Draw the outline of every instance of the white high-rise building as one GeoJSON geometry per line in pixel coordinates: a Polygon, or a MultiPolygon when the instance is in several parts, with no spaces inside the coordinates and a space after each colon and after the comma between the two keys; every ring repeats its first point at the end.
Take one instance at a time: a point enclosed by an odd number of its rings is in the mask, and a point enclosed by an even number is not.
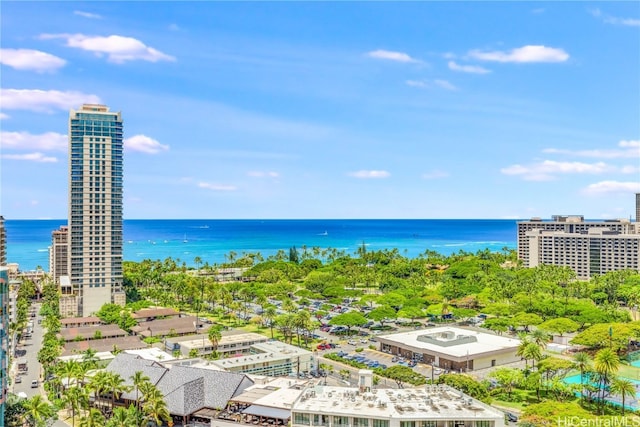
{"type": "Polygon", "coordinates": [[[68,226],[69,254],[68,270],[71,287],[78,300],[78,315],[87,316],[97,312],[104,303],[125,303],[122,291],[123,227],[123,122],[120,112],[110,112],[106,105],[85,104],[79,110],[70,110],[69,125],[69,211],[68,226]]]}

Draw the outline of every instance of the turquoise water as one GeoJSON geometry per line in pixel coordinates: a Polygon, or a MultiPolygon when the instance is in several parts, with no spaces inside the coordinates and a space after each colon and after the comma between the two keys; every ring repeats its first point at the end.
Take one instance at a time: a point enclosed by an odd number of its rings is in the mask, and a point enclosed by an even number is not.
{"type": "MultiPolygon", "coordinates": [[[[364,243],[369,250],[397,249],[402,256],[415,257],[429,249],[447,255],[461,250],[474,253],[480,250],[500,251],[506,247],[512,249],[516,248],[517,230],[516,220],[449,220],[445,219],[413,220],[349,220],[124,220],[124,259],[131,261],[164,259],[168,257],[177,258],[192,266],[195,256],[210,264],[224,262],[227,254],[232,250],[238,254],[260,252],[265,258],[282,250],[288,251],[293,245],[300,249],[304,247],[334,248],[352,254],[364,243]]],[[[51,232],[66,224],[66,220],[7,220],[5,222],[7,237],[7,261],[19,263],[22,270],[31,270],[39,266],[48,269],[48,257],[47,248],[51,243],[51,232]]]]}
{"type": "MultiPolygon", "coordinates": [[[[564,382],[568,384],[580,384],[581,382],[580,378],[580,374],[579,374],[567,377],[564,378],[564,382]]],[[[640,385],[640,380],[638,380],[630,378],[624,378],[636,384],[640,385]]],[[[633,365],[636,366],[638,365],[633,365]]]]}
{"type": "MultiPolygon", "coordinates": [[[[640,385],[640,380],[636,380],[631,378],[624,378],[628,380],[635,384],[636,384],[636,396],[626,396],[624,408],[632,410],[636,410],[640,407],[640,403],[637,398],[640,385]]],[[[581,384],[580,374],[569,376],[570,377],[565,377],[563,381],[568,384],[581,384]]],[[[605,397],[605,400],[616,406],[622,406],[622,402],[620,396],[615,395],[611,396],[605,397]]],[[[580,396],[579,391],[575,395],[580,396]]]]}
{"type": "Polygon", "coordinates": [[[638,360],[636,360],[630,363],[630,365],[636,367],[640,367],[640,359],[638,360]]]}

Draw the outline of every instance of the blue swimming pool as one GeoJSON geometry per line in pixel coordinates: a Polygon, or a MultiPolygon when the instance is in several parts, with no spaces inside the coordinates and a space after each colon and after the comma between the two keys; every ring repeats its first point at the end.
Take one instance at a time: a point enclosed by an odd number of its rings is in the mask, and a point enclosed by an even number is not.
{"type": "MultiPolygon", "coordinates": [[[[624,378],[636,384],[636,396],[627,396],[625,400],[625,408],[633,410],[637,410],[640,406],[640,402],[637,397],[639,393],[638,392],[640,389],[640,380],[637,380],[629,378],[624,378]]],[[[563,381],[567,384],[581,384],[581,375],[577,374],[569,377],[565,377],[563,381]]],[[[615,405],[620,406],[622,405],[621,398],[616,395],[612,396],[605,397],[605,401],[606,400],[615,405]]],[[[577,391],[576,395],[581,395],[577,391]]]]}

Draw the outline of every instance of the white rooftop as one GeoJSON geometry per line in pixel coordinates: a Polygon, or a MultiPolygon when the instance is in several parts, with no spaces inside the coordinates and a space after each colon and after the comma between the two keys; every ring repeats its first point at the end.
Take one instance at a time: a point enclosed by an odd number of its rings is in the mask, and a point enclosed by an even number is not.
{"type": "Polygon", "coordinates": [[[256,343],[250,346],[254,350],[260,351],[261,353],[252,354],[211,361],[211,363],[223,368],[227,368],[235,366],[242,366],[250,364],[264,363],[302,356],[310,356],[311,352],[295,346],[278,341],[270,341],[266,342],[256,343]]]}
{"type": "Polygon", "coordinates": [[[136,355],[146,360],[159,361],[169,361],[177,359],[170,354],[158,348],[154,347],[149,348],[133,350],[126,350],[123,352],[130,354],[136,355]]]}
{"type": "Polygon", "coordinates": [[[378,341],[389,344],[395,344],[401,347],[409,346],[418,349],[447,355],[460,358],[494,352],[515,349],[520,345],[520,340],[473,330],[446,326],[433,328],[417,330],[394,334],[378,336],[378,341]]]}
{"type": "Polygon", "coordinates": [[[305,389],[298,400],[294,404],[291,411],[340,416],[362,417],[387,419],[391,418],[408,419],[416,420],[422,418],[434,419],[479,420],[504,420],[504,414],[500,411],[470,397],[459,391],[445,385],[428,385],[420,388],[410,389],[380,389],[362,393],[356,388],[317,386],[305,389]]]}
{"type": "MultiPolygon", "coordinates": [[[[220,350],[222,346],[226,345],[242,343],[251,343],[269,340],[266,336],[256,333],[239,333],[241,334],[226,335],[222,336],[218,343],[218,347],[220,350]]],[[[173,338],[169,341],[178,343],[187,348],[201,348],[211,346],[211,342],[206,334],[201,334],[199,335],[192,335],[188,336],[183,339],[179,337],[173,338]]]]}

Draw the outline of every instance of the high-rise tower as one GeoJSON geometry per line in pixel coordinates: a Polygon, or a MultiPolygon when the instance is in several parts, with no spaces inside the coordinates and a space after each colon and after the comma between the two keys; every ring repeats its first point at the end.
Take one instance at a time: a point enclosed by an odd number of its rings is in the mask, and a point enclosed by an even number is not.
{"type": "Polygon", "coordinates": [[[636,197],[635,201],[636,213],[635,220],[636,222],[640,222],[640,193],[636,193],[635,195],[636,197]]]}
{"type": "Polygon", "coordinates": [[[113,302],[123,304],[124,300],[122,289],[123,274],[122,269],[123,247],[123,122],[120,112],[110,112],[106,105],[85,104],[79,110],[70,110],[69,127],[69,214],[68,223],[69,255],[68,270],[71,288],[78,298],[78,315],[87,316],[98,311],[103,304],[113,302]]]}
{"type": "Polygon", "coordinates": [[[5,266],[6,264],[6,234],[4,220],[5,222],[4,217],[0,215],[0,266],[5,266]]]}

